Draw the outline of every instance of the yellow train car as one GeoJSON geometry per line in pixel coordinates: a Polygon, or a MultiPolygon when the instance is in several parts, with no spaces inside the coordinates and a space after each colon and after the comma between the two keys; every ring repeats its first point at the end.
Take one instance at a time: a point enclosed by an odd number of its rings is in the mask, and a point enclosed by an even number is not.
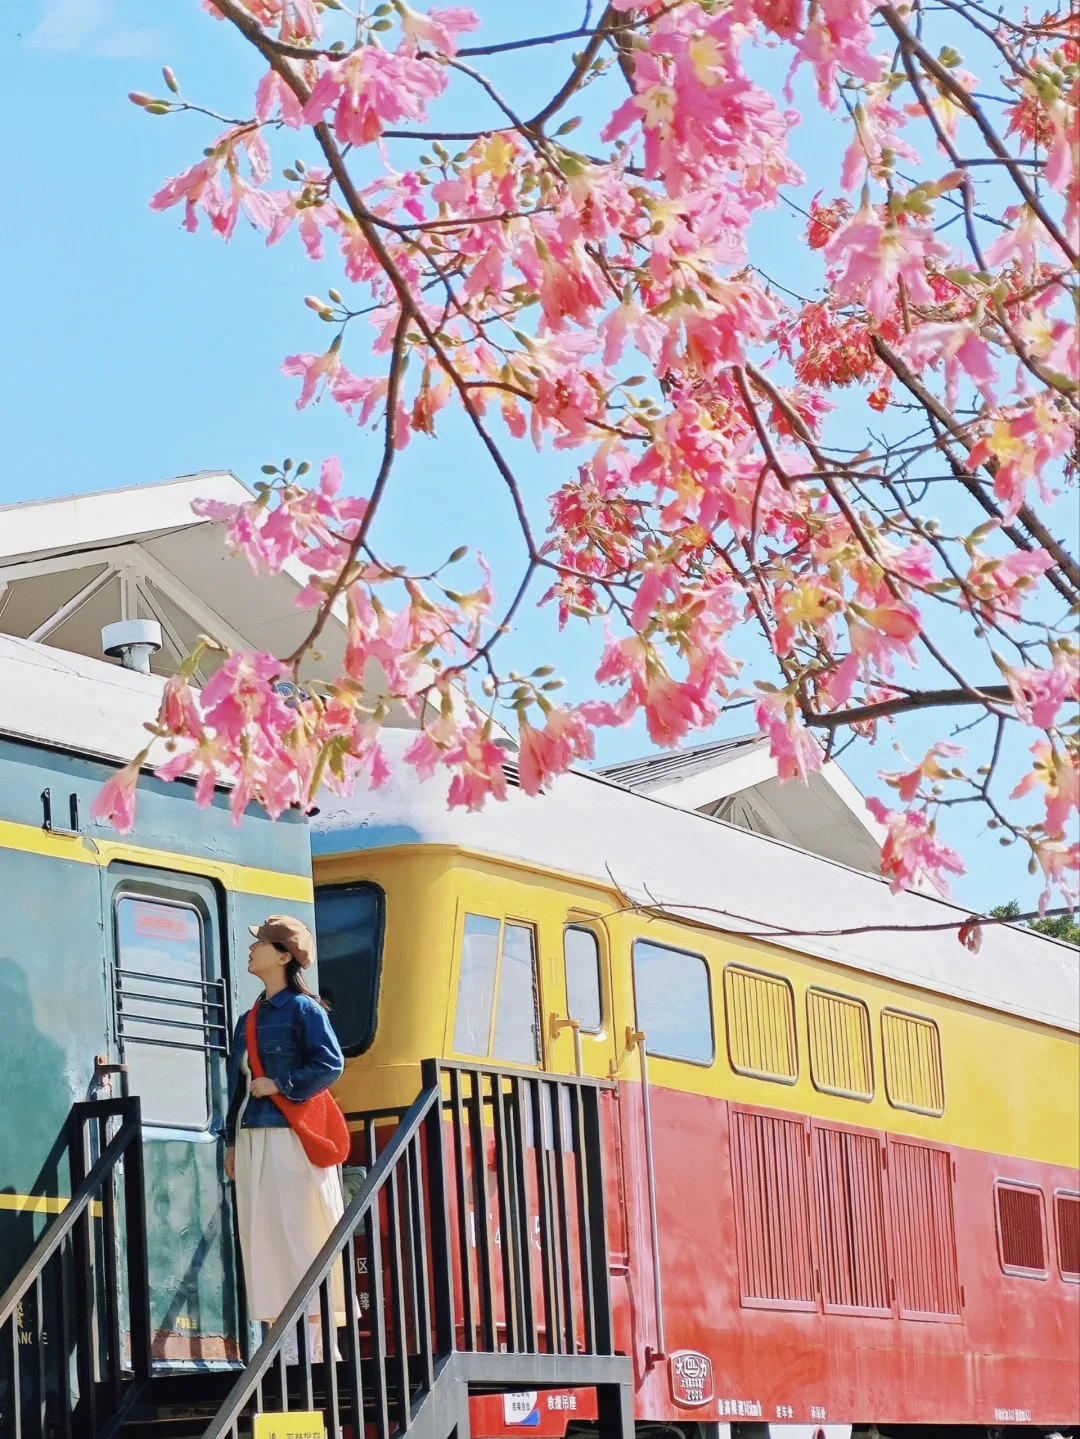
{"type": "Polygon", "coordinates": [[[1080,1418],[1080,986],[1073,948],[1003,925],[972,955],[944,925],[961,917],[949,904],[923,895],[891,896],[881,880],[701,815],[672,808],[590,775],[572,774],[535,801],[518,793],[478,815],[448,811],[439,784],[415,785],[399,765],[387,790],[328,802],[312,829],[320,973],[348,1059],[337,1097],[354,1116],[404,1108],[419,1091],[421,1062],[429,1056],[614,1081],[607,1169],[610,1262],[619,1350],[634,1357],[637,1419],[671,1424],[745,1419],[865,1425],[1075,1426],[1080,1418]],[[689,1403],[676,1378],[685,1354],[716,1378],[689,1403]]]}

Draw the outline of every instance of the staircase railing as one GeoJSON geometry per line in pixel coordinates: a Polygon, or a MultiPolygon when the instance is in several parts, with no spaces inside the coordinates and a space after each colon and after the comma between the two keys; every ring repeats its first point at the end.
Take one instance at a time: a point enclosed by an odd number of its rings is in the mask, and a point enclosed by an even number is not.
{"type": "Polygon", "coordinates": [[[462,1419],[469,1386],[489,1390],[569,1384],[598,1385],[605,1432],[627,1434],[632,1427],[630,1361],[614,1354],[604,1200],[601,1105],[604,1081],[428,1060],[422,1066],[422,1090],[385,1142],[367,1125],[368,1173],[334,1230],[206,1431],[204,1439],[237,1439],[247,1413],[321,1409],[328,1439],[371,1432],[374,1439],[399,1439],[415,1427],[428,1439],[442,1439],[462,1419]],[[428,1400],[446,1390],[435,1421],[428,1400]]]}
{"type": "MultiPolygon", "coordinates": [[[[451,1349],[448,1306],[437,1304],[438,1286],[431,1287],[431,1267],[445,1268],[444,1231],[431,1234],[431,1266],[421,1176],[424,1150],[430,1157],[441,1144],[438,1084],[425,1069],[424,1088],[399,1123],[320,1252],[206,1431],[205,1439],[237,1438],[239,1421],[253,1402],[255,1412],[314,1409],[317,1376],[327,1439],[341,1439],[348,1418],[354,1435],[362,1434],[366,1415],[378,1439],[389,1439],[394,1430],[404,1433],[411,1424],[414,1382],[424,1395],[435,1383],[435,1354],[451,1349]],[[336,1348],[338,1327],[345,1331],[345,1352],[339,1365],[336,1348]],[[335,1312],[335,1284],[340,1283],[345,1313],[335,1312]],[[384,1283],[383,1250],[388,1251],[389,1286],[384,1283]],[[369,1288],[361,1293],[356,1279],[366,1273],[369,1288]]],[[[443,1168],[437,1160],[431,1167],[437,1177],[443,1168]]]]}
{"type": "Polygon", "coordinates": [[[140,1109],[137,1096],[75,1104],[67,1123],[71,1196],[0,1299],[0,1394],[0,1432],[12,1439],[108,1439],[150,1378],[150,1317],[140,1109]]]}

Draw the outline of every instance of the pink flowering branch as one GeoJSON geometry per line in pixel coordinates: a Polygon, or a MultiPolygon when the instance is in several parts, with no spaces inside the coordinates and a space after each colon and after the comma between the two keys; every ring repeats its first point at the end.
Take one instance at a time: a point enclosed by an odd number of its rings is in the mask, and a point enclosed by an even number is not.
{"type": "MultiPolygon", "coordinates": [[[[577,31],[462,46],[480,22],[463,7],[361,15],[331,44],[335,16],[317,0],[216,0],[211,10],[233,26],[266,62],[251,121],[237,121],[152,200],[229,239],[242,216],[276,245],[292,229],[315,263],[337,248],[343,279],[305,304],[337,333],[324,351],[290,355],[282,369],[301,382],[298,406],[328,402],[383,430],[382,456],[359,496],[343,496],[336,460],[305,490],[306,468],[276,470],[257,500],[226,515],[230,543],[261,569],[299,558],[309,569],[310,631],[288,658],[229,656],[197,702],[184,670],[153,730],[170,749],[165,771],[231,778],[235,804],[310,805],[320,785],[384,778],[378,732],[394,702],[422,726],[406,760],[424,775],[449,769],[451,801],[473,807],[506,794],[496,725],[516,727],[522,787],[531,794],[592,753],[596,729],[642,717],[653,742],[670,746],[750,703],[783,778],[803,779],[832,755],[839,734],[869,744],[916,712],[980,710],[979,753],[965,760],[944,737],[905,771],[880,775],[899,807],[869,800],[887,834],[881,865],[895,887],[963,870],[940,830],[952,808],[974,802],[1057,891],[1072,899],[1080,857],[1067,832],[1080,799],[1076,730],[1080,654],[1058,603],[1080,597],[1080,568],[1057,530],[1051,503],[1075,474],[1078,354],[1072,274],[1080,196],[1075,149],[1078,41],[1065,18],[972,27],[993,58],[987,81],[968,73],[952,37],[932,54],[933,13],[856,0],[847,7],[614,0],[577,31]],[[413,435],[434,436],[445,408],[463,412],[518,523],[525,559],[500,608],[486,566],[478,589],[450,585],[465,546],[426,575],[380,553],[375,526],[393,488],[395,457],[413,435]],[[788,152],[793,115],[745,72],[741,47],[761,36],[812,70],[821,104],[848,114],[851,142],[813,201],[795,199],[805,181],[788,152]],[[605,697],[561,704],[550,665],[503,675],[500,648],[541,576],[562,625],[601,623],[606,633],[595,679],[605,697]],[[806,216],[806,243],[821,261],[818,286],[766,280],[753,256],[755,216],[782,203],[806,216]],[[481,59],[580,41],[531,116],[481,59]],[[549,501],[550,526],[541,537],[516,448],[526,441],[580,454],[549,501]],[[465,87],[498,112],[488,128],[441,132],[426,116],[451,85],[465,87]],[[335,608],[347,618],[345,670],[331,685],[305,678],[305,664],[335,608]],[[310,139],[316,156],[285,168],[289,191],[270,190],[269,142],[289,128],[310,139]],[[550,127],[585,87],[613,95],[607,118],[572,144],[581,116],[550,127]],[[1031,767],[1018,774],[1003,736],[1016,727],[1030,732],[1031,767]],[[833,413],[839,391],[863,397],[866,430],[833,413]],[[992,84],[1007,93],[1002,132],[979,102],[992,84]],[[928,486],[942,484],[948,525],[921,513],[928,486]],[[892,59],[876,54],[881,22],[897,40],[892,59]],[[287,672],[296,693],[284,706],[273,688],[287,672]],[[760,647],[748,655],[744,619],[756,624],[760,647]],[[373,325],[373,342],[354,346],[359,323],[373,325]]],[[[209,107],[138,95],[148,113],[213,114],[209,107]]],[[[113,792],[117,816],[130,823],[131,774],[113,792]]]]}

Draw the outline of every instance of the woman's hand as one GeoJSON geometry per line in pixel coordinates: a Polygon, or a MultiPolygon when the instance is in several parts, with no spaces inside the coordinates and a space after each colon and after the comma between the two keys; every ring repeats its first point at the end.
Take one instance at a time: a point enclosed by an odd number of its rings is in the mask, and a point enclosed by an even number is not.
{"type": "Polygon", "coordinates": [[[225,1151],[224,1160],[224,1171],[228,1180],[235,1182],[235,1150],[234,1146],[228,1146],[225,1151]]]}
{"type": "Polygon", "coordinates": [[[253,1080],[251,1086],[251,1094],[255,1097],[266,1097],[280,1092],[275,1081],[268,1076],[262,1076],[253,1080]]]}

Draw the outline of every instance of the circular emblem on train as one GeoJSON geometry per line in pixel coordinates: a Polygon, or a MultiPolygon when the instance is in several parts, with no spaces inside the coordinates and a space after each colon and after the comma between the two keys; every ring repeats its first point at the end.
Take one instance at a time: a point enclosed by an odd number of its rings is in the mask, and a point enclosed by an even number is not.
{"type": "Polygon", "coordinates": [[[711,1360],[697,1351],[685,1350],[672,1353],[669,1358],[669,1375],[672,1400],[683,1407],[696,1407],[709,1403],[713,1397],[713,1376],[711,1360]]]}

